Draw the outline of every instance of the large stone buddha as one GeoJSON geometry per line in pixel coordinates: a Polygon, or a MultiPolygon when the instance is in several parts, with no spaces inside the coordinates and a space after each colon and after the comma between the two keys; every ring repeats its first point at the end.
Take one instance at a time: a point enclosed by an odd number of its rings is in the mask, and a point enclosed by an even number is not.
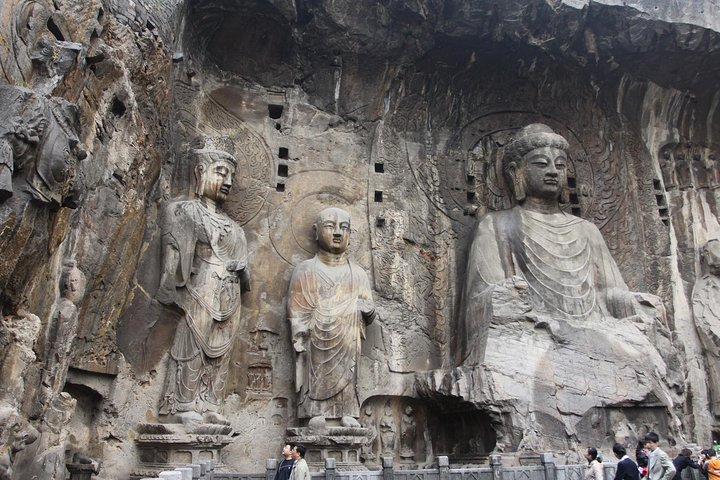
{"type": "Polygon", "coordinates": [[[483,365],[489,374],[492,402],[513,404],[518,420],[514,428],[532,428],[540,434],[565,430],[566,438],[576,434],[576,425],[593,407],[642,404],[671,405],[670,393],[660,380],[667,374],[664,358],[672,355],[672,347],[663,335],[664,311],[660,299],[653,295],[630,292],[598,228],[590,222],[563,212],[560,208],[561,198],[567,195],[567,141],[544,124],[532,124],[520,130],[506,147],[502,167],[516,204],[512,209],[488,213],[477,225],[469,253],[460,318],[458,364],[469,366],[483,365]]]}

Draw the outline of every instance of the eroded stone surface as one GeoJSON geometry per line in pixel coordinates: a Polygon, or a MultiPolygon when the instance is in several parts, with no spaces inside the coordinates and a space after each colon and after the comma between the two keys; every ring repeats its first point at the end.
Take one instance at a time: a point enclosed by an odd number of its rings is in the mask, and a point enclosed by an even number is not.
{"type": "MultiPolygon", "coordinates": [[[[594,1],[435,1],[232,2],[13,0],[0,6],[0,63],[5,83],[44,102],[77,105],[77,148],[89,153],[74,172],[86,191],[75,210],[17,195],[25,177],[10,175],[14,195],[0,204],[0,298],[4,318],[37,318],[36,337],[7,364],[27,372],[22,386],[2,380],[18,419],[39,429],[44,419],[31,409],[49,353],[43,342],[62,294],[59,287],[63,259],[72,258],[87,277],[86,296],[76,304],[78,325],[64,390],[79,402],[67,424],[66,448],[103,461],[105,478],[124,478],[139,458],[133,442],[139,425],[156,422],[175,327],[183,318],[154,299],[161,274],[161,208],[170,199],[192,195],[193,167],[187,154],[198,136],[228,136],[236,145],[238,184],[226,203],[228,215],[244,228],[253,265],[253,290],[244,297],[242,323],[233,346],[224,407],[237,438],[224,449],[229,468],[262,471],[267,452],[278,451],[288,426],[297,425],[292,344],[286,316],[286,296],[292,268],[316,254],[310,226],[321,206],[340,206],[353,216],[351,256],[367,273],[380,318],[367,328],[359,360],[358,388],[361,418],[378,433],[360,454],[368,459],[387,450],[401,461],[404,406],[411,405],[416,425],[414,462],[429,462],[437,452],[456,452],[456,462],[477,461],[491,450],[543,449],[541,425],[562,451],[616,437],[630,442],[648,430],[659,430],[676,442],[707,442],[718,421],[708,407],[718,401],[708,379],[703,329],[693,316],[692,290],[700,273],[699,246],[718,236],[718,20],[706,0],[677,3],[594,1]],[[583,388],[577,376],[567,388],[534,392],[540,404],[572,413],[577,437],[568,439],[569,427],[540,412],[521,426],[511,423],[516,410],[510,396],[486,394],[501,385],[515,396],[527,393],[510,373],[489,374],[480,367],[453,368],[459,294],[475,219],[511,205],[498,163],[504,146],[517,129],[532,122],[544,122],[568,139],[568,202],[563,209],[596,225],[630,291],[659,295],[667,311],[668,331],[653,332],[660,350],[679,349],[679,360],[668,362],[668,377],[674,384],[672,406],[640,406],[636,391],[626,393],[630,404],[599,409],[575,402],[571,387],[583,388]]],[[[558,326],[528,319],[495,327],[538,335],[574,360],[578,357],[561,343],[558,326]]],[[[499,314],[523,318],[527,311],[510,306],[499,314]]],[[[626,395],[608,380],[608,391],[617,398],[626,395]]],[[[512,337],[523,348],[533,337],[512,337]]]]}

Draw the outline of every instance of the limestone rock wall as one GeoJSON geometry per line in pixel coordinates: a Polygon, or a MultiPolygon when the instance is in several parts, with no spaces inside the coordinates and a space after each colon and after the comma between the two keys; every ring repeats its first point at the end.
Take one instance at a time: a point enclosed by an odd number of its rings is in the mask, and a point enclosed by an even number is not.
{"type": "Polygon", "coordinates": [[[454,453],[458,462],[475,461],[500,444],[507,451],[536,448],[531,429],[507,424],[506,407],[481,394],[489,388],[483,376],[461,371],[448,383],[454,362],[457,304],[472,227],[479,215],[510,205],[497,164],[502,146],[517,128],[537,120],[548,124],[570,141],[571,200],[565,210],[597,224],[631,289],[661,295],[668,311],[670,339],[683,356],[670,373],[675,395],[673,412],[640,408],[626,432],[616,426],[636,405],[618,405],[576,416],[574,429],[558,432],[571,453],[579,444],[635,437],[655,427],[671,442],[707,442],[720,425],[706,379],[709,368],[693,317],[691,294],[700,271],[699,246],[720,235],[717,206],[720,189],[718,88],[720,28],[710,0],[676,3],[594,1],[335,1],[237,0],[230,2],[12,0],[2,3],[0,41],[3,84],[76,105],[79,147],[86,153],[73,176],[84,192],[76,205],[37,201],[25,194],[21,165],[13,176],[14,195],[0,204],[0,299],[8,332],[22,317],[39,319],[32,350],[2,361],[25,382],[4,387],[2,402],[27,424],[41,429],[52,404],[32,400],[39,395],[62,288],[60,279],[63,262],[72,257],[87,279],[85,296],[77,305],[77,325],[64,390],[78,401],[65,427],[70,436],[51,440],[104,461],[100,479],[126,478],[137,462],[136,425],[155,420],[178,314],[155,301],[160,261],[158,209],[169,198],[193,193],[193,175],[186,152],[198,135],[228,135],[237,144],[238,181],[226,208],[248,235],[253,289],[243,297],[244,323],[233,356],[225,412],[239,436],[225,451],[225,461],[232,469],[259,471],[295,421],[294,368],[284,303],[292,267],[315,252],[310,224],[323,206],[345,207],[353,216],[351,255],[369,274],[381,319],[370,327],[363,349],[360,389],[366,415],[379,434],[365,455],[400,454],[410,446],[390,441],[390,430],[400,436],[405,408],[411,406],[416,464],[432,460],[432,454],[454,453]]]}

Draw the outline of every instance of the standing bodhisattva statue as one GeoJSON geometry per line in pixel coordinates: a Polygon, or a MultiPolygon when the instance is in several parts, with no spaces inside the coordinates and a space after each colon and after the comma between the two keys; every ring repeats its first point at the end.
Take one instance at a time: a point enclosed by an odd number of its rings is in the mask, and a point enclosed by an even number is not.
{"type": "Polygon", "coordinates": [[[245,234],[238,224],[218,208],[230,192],[237,163],[234,157],[225,151],[206,148],[193,151],[196,161],[195,173],[197,184],[195,199],[172,201],[167,205],[162,225],[163,263],[161,280],[157,298],[161,303],[178,306],[184,313],[184,319],[179,323],[171,352],[164,394],[160,408],[160,414],[176,415],[182,423],[226,423],[225,419],[218,413],[228,376],[231,351],[240,324],[241,310],[241,292],[249,290],[248,257],[245,234]]]}
{"type": "Polygon", "coordinates": [[[364,270],[346,256],[350,233],[350,214],[340,208],[326,208],[318,214],[314,229],[319,248],[315,257],[298,264],[293,273],[289,288],[287,313],[291,325],[293,346],[297,354],[296,363],[296,388],[298,392],[298,417],[302,419],[318,417],[325,419],[341,419],[344,426],[360,426],[358,422],[360,408],[357,389],[358,359],[361,347],[361,340],[365,338],[365,327],[375,319],[376,314],[368,278],[364,270]]]}

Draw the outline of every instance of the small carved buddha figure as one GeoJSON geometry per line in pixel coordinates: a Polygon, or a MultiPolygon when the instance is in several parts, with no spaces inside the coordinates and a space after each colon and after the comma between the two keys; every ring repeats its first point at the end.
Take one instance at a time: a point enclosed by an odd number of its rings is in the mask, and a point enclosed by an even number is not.
{"type": "Polygon", "coordinates": [[[666,191],[673,190],[677,187],[675,171],[675,163],[672,155],[673,153],[672,148],[665,146],[661,152],[660,166],[663,178],[664,186],[666,191]]]}
{"type": "Polygon", "coordinates": [[[292,332],[293,345],[296,352],[296,388],[298,392],[298,417],[302,419],[311,418],[340,419],[344,426],[359,426],[360,407],[357,390],[358,362],[362,340],[365,336],[365,328],[376,316],[369,280],[365,271],[346,256],[350,238],[350,214],[340,208],[327,208],[320,212],[313,227],[318,245],[318,252],[313,258],[298,264],[293,272],[289,288],[287,312],[292,332]]]}
{"type": "Polygon", "coordinates": [[[687,190],[695,188],[695,186],[692,175],[692,170],[690,162],[687,158],[687,151],[689,147],[682,145],[678,145],[674,153],[676,170],[678,185],[680,190],[687,190]]]}

